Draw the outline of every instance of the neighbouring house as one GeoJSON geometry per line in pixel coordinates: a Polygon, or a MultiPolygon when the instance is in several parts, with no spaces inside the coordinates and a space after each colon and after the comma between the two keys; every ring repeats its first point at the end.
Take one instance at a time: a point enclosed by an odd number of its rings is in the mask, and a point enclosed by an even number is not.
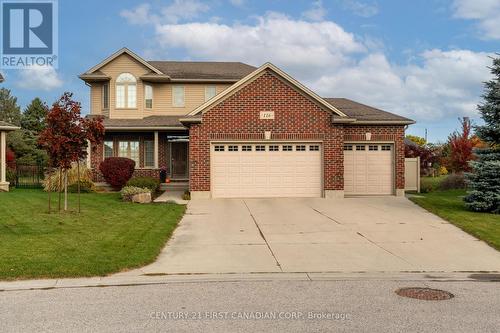
{"type": "Polygon", "coordinates": [[[0,191],[9,191],[9,183],[6,178],[7,164],[7,153],[6,140],[7,132],[13,131],[20,128],[3,121],[0,121],[0,191]]]}
{"type": "Polygon", "coordinates": [[[412,120],[344,98],[323,98],[271,63],[266,63],[258,68],[237,62],[147,61],[124,47],[80,76],[90,86],[91,100],[91,115],[103,115],[106,132],[106,139],[91,155],[87,163],[93,169],[96,182],[103,180],[98,167],[104,158],[114,156],[128,157],[136,161],[136,175],[159,177],[160,168],[165,167],[171,179],[188,181],[192,198],[271,197],[331,197],[349,195],[404,195],[404,135],[406,126],[413,124],[412,120]]]}

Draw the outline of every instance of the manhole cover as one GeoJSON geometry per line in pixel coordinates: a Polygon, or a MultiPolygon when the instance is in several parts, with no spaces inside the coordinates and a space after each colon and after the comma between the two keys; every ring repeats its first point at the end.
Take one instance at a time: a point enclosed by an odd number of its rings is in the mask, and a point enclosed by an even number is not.
{"type": "Polygon", "coordinates": [[[446,291],[436,289],[415,287],[413,288],[401,288],[395,291],[397,295],[404,297],[412,298],[422,300],[445,300],[450,299],[454,297],[454,295],[446,291]]]}

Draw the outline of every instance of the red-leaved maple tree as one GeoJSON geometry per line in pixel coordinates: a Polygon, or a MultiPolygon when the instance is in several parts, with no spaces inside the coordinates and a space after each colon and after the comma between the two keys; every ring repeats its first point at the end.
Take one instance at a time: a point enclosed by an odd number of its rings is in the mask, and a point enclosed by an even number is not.
{"type": "Polygon", "coordinates": [[[450,154],[448,162],[449,166],[453,172],[467,172],[471,170],[469,162],[474,159],[473,149],[474,143],[471,137],[471,120],[467,117],[463,117],[465,118],[460,119],[461,127],[461,131],[456,131],[448,136],[448,142],[450,149],[450,154]]]}
{"type": "MultiPolygon", "coordinates": [[[[49,167],[59,168],[59,189],[61,189],[63,182],[62,176],[64,172],[66,178],[67,170],[71,168],[73,162],[77,162],[78,172],[78,179],[80,179],[79,170],[79,162],[83,160],[87,157],[87,148],[90,142],[92,149],[103,141],[105,130],[100,117],[94,118],[85,118],[81,116],[81,104],[71,98],[73,94],[69,92],[65,92],[52,106],[48,112],[46,120],[47,126],[40,134],[39,139],[39,143],[47,152],[49,159],[49,167]]],[[[64,210],[67,210],[67,181],[64,182],[65,202],[64,210]]],[[[80,181],[78,181],[78,209],[80,212],[80,181]]],[[[59,211],[61,206],[61,191],[59,191],[59,211]]],[[[49,213],[50,211],[50,189],[49,191],[49,213]]]]}

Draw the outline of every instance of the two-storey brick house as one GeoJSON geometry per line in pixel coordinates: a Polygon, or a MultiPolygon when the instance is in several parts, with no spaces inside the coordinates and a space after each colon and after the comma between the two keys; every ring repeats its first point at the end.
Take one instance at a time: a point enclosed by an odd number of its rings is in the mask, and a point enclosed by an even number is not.
{"type": "Polygon", "coordinates": [[[405,126],[412,124],[412,120],[342,98],[322,98],[272,64],[267,63],[258,68],[238,62],[203,62],[147,61],[124,47],[80,76],[91,88],[91,115],[105,116],[106,140],[90,157],[89,162],[94,171],[96,180],[103,181],[97,168],[104,158],[112,156],[128,157],[136,161],[136,174],[158,177],[160,168],[165,167],[172,179],[189,181],[189,187],[193,197],[312,197],[373,194],[400,195],[404,192],[404,149],[403,142],[405,126]]]}

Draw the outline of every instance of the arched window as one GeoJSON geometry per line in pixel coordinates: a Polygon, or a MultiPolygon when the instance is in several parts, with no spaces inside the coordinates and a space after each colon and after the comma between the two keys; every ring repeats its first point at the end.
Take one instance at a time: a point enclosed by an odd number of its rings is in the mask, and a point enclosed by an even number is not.
{"type": "Polygon", "coordinates": [[[122,73],[117,77],[116,84],[116,108],[137,108],[137,87],[136,78],[132,74],[128,73],[122,73]]]}

